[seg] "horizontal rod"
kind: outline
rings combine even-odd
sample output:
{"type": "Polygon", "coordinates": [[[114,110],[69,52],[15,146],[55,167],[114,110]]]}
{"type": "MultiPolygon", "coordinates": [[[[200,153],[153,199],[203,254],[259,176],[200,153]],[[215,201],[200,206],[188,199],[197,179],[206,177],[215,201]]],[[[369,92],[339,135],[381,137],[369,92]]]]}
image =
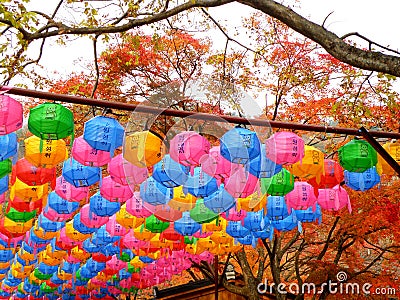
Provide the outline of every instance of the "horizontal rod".
{"type": "MultiPolygon", "coordinates": [[[[220,121],[222,119],[230,123],[257,126],[269,126],[273,128],[277,128],[315,132],[342,134],[357,136],[361,135],[359,129],[347,128],[328,126],[323,126],[295,123],[275,121],[271,121],[263,119],[253,119],[241,117],[225,115],[218,115],[189,111],[184,111],[172,109],[147,106],[140,104],[134,104],[102,100],[77,96],[53,93],[28,89],[18,88],[14,87],[2,86],[0,90],[4,93],[21,96],[24,96],[62,102],[69,103],[93,106],[145,113],[149,113],[159,115],[164,115],[184,118],[188,117],[199,120],[220,121]]],[[[375,137],[386,138],[400,139],[400,133],[380,131],[368,131],[370,135],[375,137]]]]}

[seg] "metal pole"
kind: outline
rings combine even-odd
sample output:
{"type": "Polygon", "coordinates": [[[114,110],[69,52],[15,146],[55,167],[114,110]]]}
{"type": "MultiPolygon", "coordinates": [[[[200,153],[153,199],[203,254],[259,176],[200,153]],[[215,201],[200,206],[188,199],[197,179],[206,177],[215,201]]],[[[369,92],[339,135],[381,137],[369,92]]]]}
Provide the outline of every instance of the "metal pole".
{"type": "MultiPolygon", "coordinates": [[[[146,113],[158,114],[183,118],[188,117],[200,120],[219,121],[222,119],[230,123],[257,126],[270,126],[273,128],[278,128],[309,131],[352,135],[356,136],[360,136],[359,129],[312,125],[296,123],[273,121],[262,119],[249,119],[241,117],[222,115],[215,115],[206,113],[202,113],[190,111],[185,111],[170,109],[165,109],[141,105],[101,100],[76,96],[66,95],[13,87],[2,86],[0,90],[4,93],[16,95],[64,102],[69,103],[109,108],[146,113]]],[[[370,135],[375,137],[386,138],[400,139],[400,133],[379,131],[369,131],[370,135]]]]}
{"type": "Polygon", "coordinates": [[[214,272],[215,290],[215,300],[218,300],[219,292],[219,280],[218,275],[219,277],[218,266],[218,255],[215,255],[214,258],[214,272]]]}

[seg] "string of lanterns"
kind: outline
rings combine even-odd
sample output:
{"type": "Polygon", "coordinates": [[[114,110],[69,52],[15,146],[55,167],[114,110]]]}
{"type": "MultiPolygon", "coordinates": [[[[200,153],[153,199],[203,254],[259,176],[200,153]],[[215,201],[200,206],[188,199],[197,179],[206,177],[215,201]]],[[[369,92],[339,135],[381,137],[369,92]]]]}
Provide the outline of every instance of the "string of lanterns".
{"type": "MultiPolygon", "coordinates": [[[[73,113],[58,103],[43,103],[31,109],[28,120],[28,129],[32,135],[24,140],[24,156],[18,159],[18,140],[16,132],[23,126],[22,104],[8,96],[1,95],[0,108],[0,200],[4,208],[4,218],[0,220],[0,298],[22,298],[74,299],[105,298],[158,284],[190,267],[192,262],[211,261],[214,256],[237,251],[243,245],[256,245],[259,239],[272,239],[275,231],[302,230],[302,222],[321,222],[324,210],[341,211],[345,208],[351,213],[351,202],[342,182],[349,188],[364,191],[378,184],[381,174],[393,175],[392,170],[366,141],[354,139],[338,150],[338,162],[324,158],[323,152],[314,147],[305,145],[303,139],[292,132],[276,132],[262,144],[255,132],[238,126],[226,132],[215,147],[196,131],[183,131],[171,138],[168,150],[162,139],[149,130],[125,134],[124,128],[113,118],[98,115],[85,123],[83,135],[75,138],[73,113]],[[70,138],[72,147],[67,147],[65,138],[70,138]],[[115,150],[122,147],[122,153],[114,156],[115,150]]],[[[398,161],[400,160],[400,143],[384,144],[385,149],[398,161]]]]}

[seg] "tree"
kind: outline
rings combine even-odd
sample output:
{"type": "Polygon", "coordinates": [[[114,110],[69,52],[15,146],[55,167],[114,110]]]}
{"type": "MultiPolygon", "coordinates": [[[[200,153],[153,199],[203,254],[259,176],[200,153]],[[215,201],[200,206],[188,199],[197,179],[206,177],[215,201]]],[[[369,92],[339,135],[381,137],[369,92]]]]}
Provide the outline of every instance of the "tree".
{"type": "MultiPolygon", "coordinates": [[[[24,1],[3,1],[1,5],[2,45],[3,54],[1,65],[3,77],[3,83],[7,84],[15,75],[28,74],[25,67],[39,62],[43,54],[43,50],[47,39],[53,37],[59,37],[61,42],[65,42],[65,37],[88,35],[92,37],[96,47],[97,40],[103,35],[108,40],[108,34],[123,33],[133,29],[158,23],[185,12],[198,14],[198,8],[204,8],[222,6],[232,2],[237,2],[253,8],[282,22],[301,34],[319,44],[329,53],[337,59],[355,67],[367,70],[380,72],[395,76],[399,76],[400,59],[397,52],[380,45],[356,33],[349,33],[341,38],[321,25],[316,24],[299,15],[289,7],[272,0],[242,0],[238,1],[228,0],[205,0],[187,1],[181,4],[166,0],[168,1],[151,1],[147,3],[126,1],[106,3],[86,1],[82,2],[70,1],[66,2],[60,1],[52,13],[48,14],[43,11],[30,10],[24,1]],[[347,40],[352,36],[362,37],[369,45],[369,49],[364,49],[347,40]],[[39,43],[39,52],[35,58],[30,58],[27,52],[35,43],[39,43]],[[73,19],[65,18],[65,11],[72,12],[73,19]],[[380,50],[373,50],[375,46],[380,50]]],[[[226,31],[227,40],[232,40],[226,31]]]]}

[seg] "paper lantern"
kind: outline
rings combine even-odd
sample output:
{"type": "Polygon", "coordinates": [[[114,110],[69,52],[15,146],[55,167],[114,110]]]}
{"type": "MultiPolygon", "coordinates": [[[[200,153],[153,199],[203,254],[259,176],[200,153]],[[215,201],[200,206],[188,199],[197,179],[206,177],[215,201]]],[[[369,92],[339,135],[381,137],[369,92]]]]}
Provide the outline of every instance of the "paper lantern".
{"type": "Polygon", "coordinates": [[[210,149],[210,144],[207,139],[202,136],[198,133],[193,131],[186,131],[179,133],[171,139],[169,152],[172,159],[181,164],[185,166],[198,166],[202,157],[208,153],[210,149]]]}
{"type": "Polygon", "coordinates": [[[90,204],[90,211],[97,215],[97,216],[104,217],[109,217],[115,214],[120,208],[120,203],[118,202],[109,201],[105,198],[101,196],[100,192],[95,193],[91,198],[90,196],[89,206],[90,204]]]}
{"type": "Polygon", "coordinates": [[[347,192],[344,188],[339,185],[334,186],[336,187],[324,189],[319,189],[318,194],[317,201],[321,208],[326,210],[337,211],[347,206],[350,214],[352,210],[349,196],[347,192]]]}
{"type": "Polygon", "coordinates": [[[377,172],[375,167],[372,167],[361,173],[357,172],[352,172],[345,170],[344,172],[344,176],[345,184],[352,189],[358,191],[363,191],[371,189],[373,187],[379,183],[380,183],[380,177],[378,173],[377,172]]]}
{"type": "Polygon", "coordinates": [[[116,218],[116,220],[119,224],[128,229],[132,229],[137,227],[143,224],[144,222],[144,218],[138,218],[130,214],[126,209],[126,204],[122,205],[120,210],[115,214],[116,218]]]}
{"type": "Polygon", "coordinates": [[[261,147],[260,155],[259,155],[255,158],[249,161],[248,170],[250,173],[258,178],[267,178],[271,177],[277,173],[282,169],[282,166],[267,158],[266,153],[266,148],[265,144],[262,144],[261,147]]]}
{"type": "Polygon", "coordinates": [[[9,206],[6,211],[6,212],[5,216],[11,220],[15,222],[26,222],[32,219],[37,216],[36,215],[37,211],[35,210],[33,211],[21,212],[9,206]]]}
{"type": "Polygon", "coordinates": [[[74,202],[68,201],[65,199],[61,197],[56,193],[54,191],[50,193],[49,193],[47,201],[48,206],[59,214],[69,214],[73,213],[79,209],[79,204],[78,202],[74,202]]]}
{"type": "Polygon", "coordinates": [[[56,180],[55,191],[59,196],[69,201],[78,202],[88,197],[89,189],[88,187],[76,187],[72,184],[65,180],[66,179],[62,176],[58,176],[56,180]]]}
{"type": "Polygon", "coordinates": [[[225,187],[226,191],[230,193],[233,197],[238,198],[243,198],[247,197],[256,192],[259,187],[259,181],[257,177],[246,171],[244,167],[239,167],[225,182],[225,187]]]}
{"type": "Polygon", "coordinates": [[[236,201],[234,197],[225,189],[223,184],[221,184],[218,190],[214,192],[210,195],[206,197],[204,197],[204,205],[211,210],[216,213],[221,213],[228,210],[234,206],[236,201]]]}
{"type": "Polygon", "coordinates": [[[63,178],[68,182],[72,184],[76,187],[87,187],[92,185],[96,183],[100,180],[101,174],[101,169],[98,167],[93,167],[85,166],[81,164],[75,160],[71,158],[70,160],[66,160],[63,165],[62,174],[63,178]]]}
{"type": "Polygon", "coordinates": [[[152,210],[155,217],[164,222],[172,222],[177,220],[181,218],[182,216],[182,211],[181,211],[174,209],[167,204],[163,205],[158,205],[154,206],[152,210]]]}
{"type": "Polygon", "coordinates": [[[31,201],[35,201],[35,202],[44,197],[47,196],[48,192],[48,186],[47,184],[31,186],[24,183],[17,178],[15,182],[11,188],[10,195],[10,199],[13,199],[14,197],[18,197],[18,198],[27,202],[31,201]]]}
{"type": "Polygon", "coordinates": [[[269,219],[274,220],[281,220],[286,218],[291,212],[288,210],[285,199],[283,196],[268,196],[267,211],[266,215],[269,219]]]}
{"type": "Polygon", "coordinates": [[[283,219],[275,220],[271,220],[271,225],[276,229],[283,232],[290,231],[297,227],[298,231],[301,232],[302,232],[302,227],[301,223],[297,218],[296,214],[294,213],[291,214],[283,219]]]}
{"type": "MultiPolygon", "coordinates": [[[[57,237],[58,233],[56,232],[46,231],[42,228],[38,226],[34,226],[32,229],[32,231],[36,237],[37,236],[39,239],[46,240],[50,240],[57,237]]],[[[57,221],[55,222],[60,222],[58,221],[57,221]]]]}
{"type": "Polygon", "coordinates": [[[296,210],[308,209],[306,208],[312,207],[315,212],[317,199],[314,193],[314,189],[309,183],[305,182],[300,182],[296,181],[294,184],[294,189],[285,196],[286,203],[289,211],[293,208],[296,210]]]}
{"type": "MultiPolygon", "coordinates": [[[[0,161],[2,161],[13,156],[17,154],[18,150],[18,142],[16,133],[13,132],[5,135],[0,135],[0,157],[0,161]]],[[[0,134],[1,134],[1,125],[0,127],[0,134]]],[[[0,113],[0,119],[1,117],[1,111],[0,113]]],[[[1,106],[1,101],[0,104],[1,106]]]]}
{"type": "Polygon", "coordinates": [[[152,176],[155,180],[167,187],[172,188],[182,185],[185,183],[188,177],[189,169],[183,165],[173,160],[169,154],[166,154],[161,161],[154,165],[152,176]]]}
{"type": "Polygon", "coordinates": [[[238,210],[236,206],[233,206],[233,207],[226,211],[221,214],[221,217],[228,221],[240,221],[244,219],[246,217],[247,213],[245,210],[238,210]]]}
{"type": "Polygon", "coordinates": [[[74,140],[71,152],[72,157],[80,163],[86,166],[91,166],[100,167],[105,165],[111,161],[110,152],[105,151],[92,148],[86,141],[82,135],[74,140]]]}
{"type": "Polygon", "coordinates": [[[317,203],[315,211],[314,209],[310,207],[304,210],[294,210],[294,212],[296,215],[297,219],[301,222],[313,222],[317,220],[318,220],[318,224],[321,224],[322,220],[322,213],[321,208],[317,203]]]}
{"type": "Polygon", "coordinates": [[[197,199],[196,203],[194,208],[190,210],[190,217],[196,222],[201,224],[210,222],[218,217],[218,214],[214,212],[210,209],[204,204],[204,199],[197,199]]]}
{"type": "Polygon", "coordinates": [[[243,226],[245,227],[251,231],[259,231],[263,230],[265,226],[264,217],[264,210],[259,210],[261,211],[253,212],[247,212],[246,216],[243,220],[243,226]]]}
{"type": "Polygon", "coordinates": [[[316,188],[320,189],[327,188],[331,188],[339,184],[344,180],[344,176],[343,169],[338,162],[335,161],[330,159],[325,159],[324,162],[324,173],[321,177],[319,182],[317,184],[317,180],[316,178],[312,178],[307,181],[316,188]]]}
{"type": "Polygon", "coordinates": [[[271,137],[267,139],[265,143],[266,151],[266,156],[271,160],[280,165],[290,165],[302,160],[304,156],[304,142],[301,137],[292,132],[283,131],[274,133],[271,137]]]}
{"type": "Polygon", "coordinates": [[[42,185],[50,182],[54,182],[56,177],[56,168],[42,168],[32,165],[29,161],[24,158],[19,159],[13,167],[13,172],[11,181],[14,182],[15,178],[16,177],[28,185],[34,186],[35,185],[42,185]]]}
{"type": "Polygon", "coordinates": [[[30,110],[28,121],[28,127],[29,131],[39,138],[44,139],[57,140],[65,138],[72,134],[74,130],[74,123],[73,114],[71,111],[60,104],[54,103],[43,103],[31,109],[30,110]]]}
{"type": "Polygon", "coordinates": [[[324,155],[321,150],[311,146],[305,144],[304,149],[304,156],[301,161],[295,163],[287,166],[288,170],[294,175],[300,178],[308,180],[312,178],[316,178],[316,182],[321,182],[321,177],[324,173],[324,155]]]}
{"type": "Polygon", "coordinates": [[[109,164],[107,169],[109,174],[114,181],[120,184],[134,186],[141,183],[148,178],[148,170],[146,167],[142,168],[132,164],[125,159],[121,153],[112,158],[109,164]]]}
{"type": "MultiPolygon", "coordinates": [[[[390,156],[398,163],[400,163],[400,144],[397,140],[393,140],[390,142],[388,142],[383,145],[383,149],[387,151],[390,156]]],[[[392,175],[396,175],[396,173],[390,165],[383,159],[381,155],[378,154],[378,159],[376,167],[378,174],[380,175],[384,174],[394,176],[392,175]]]]}
{"type": "Polygon", "coordinates": [[[81,216],[80,213],[77,213],[73,218],[73,224],[72,224],[74,229],[83,234],[88,234],[96,232],[97,228],[91,228],[83,224],[81,220],[81,216]]]}
{"type": "Polygon", "coordinates": [[[264,193],[268,193],[266,194],[273,195],[282,196],[288,193],[294,189],[294,175],[289,172],[288,170],[284,169],[283,169],[270,178],[262,178],[260,179],[261,183],[261,192],[264,193]]]}
{"type": "Polygon", "coordinates": [[[4,194],[8,191],[9,187],[9,176],[5,176],[1,178],[0,179],[0,204],[4,203],[6,199],[5,198],[6,195],[4,194]]]}
{"type": "Polygon", "coordinates": [[[46,231],[49,231],[54,232],[58,231],[65,226],[65,222],[56,222],[51,220],[47,218],[42,214],[40,214],[38,218],[38,225],[46,231]]]}
{"type": "Polygon", "coordinates": [[[178,220],[174,222],[174,227],[175,231],[182,235],[188,236],[192,236],[195,232],[199,231],[201,227],[200,224],[195,221],[190,217],[190,213],[188,212],[184,212],[181,219],[178,220]]]}
{"type": "Polygon", "coordinates": [[[220,184],[228,177],[229,177],[238,166],[238,165],[232,163],[221,155],[219,145],[211,148],[208,154],[203,156],[201,160],[201,167],[203,172],[217,179],[218,184],[220,184]]]}
{"type": "Polygon", "coordinates": [[[260,142],[257,136],[256,132],[251,131],[245,128],[239,127],[235,127],[224,134],[220,139],[221,144],[220,147],[220,152],[222,156],[231,162],[236,163],[243,164],[247,164],[251,160],[255,158],[260,155],[261,148],[260,142]]]}
{"type": "Polygon", "coordinates": [[[144,201],[152,205],[159,205],[168,203],[171,198],[172,194],[172,189],[168,188],[162,184],[156,181],[153,177],[150,177],[144,181],[140,186],[140,198],[144,201]]]}
{"type": "Polygon", "coordinates": [[[114,215],[115,216],[111,216],[109,220],[106,224],[106,228],[107,232],[111,234],[111,236],[124,236],[128,232],[126,228],[125,228],[120,224],[116,221],[116,216],[114,215]]]}
{"type": "Polygon", "coordinates": [[[188,176],[188,178],[183,187],[183,191],[185,194],[189,193],[196,197],[205,197],[210,195],[218,190],[218,185],[216,179],[205,173],[204,173],[200,167],[195,167],[193,173],[188,176]]]}
{"type": "Polygon", "coordinates": [[[125,144],[123,148],[123,155],[126,160],[135,165],[142,168],[155,165],[157,163],[161,160],[165,153],[165,146],[162,139],[157,135],[150,131],[142,131],[140,132],[135,132],[125,137],[125,144]]]}
{"type": "MultiPolygon", "coordinates": [[[[55,210],[52,208],[47,204],[42,212],[43,215],[47,218],[53,221],[58,222],[62,222],[67,220],[73,217],[75,211],[70,213],[60,213],[55,210]]],[[[57,205],[59,204],[55,204],[53,205],[57,205]]]]}
{"type": "Polygon", "coordinates": [[[36,136],[32,136],[24,140],[25,148],[25,158],[32,164],[37,167],[49,168],[53,168],[66,159],[68,155],[66,144],[64,140],[42,140],[36,136]]]}
{"type": "Polygon", "coordinates": [[[150,231],[154,233],[160,233],[165,230],[169,226],[169,222],[163,222],[153,215],[150,216],[145,219],[145,228],[150,231]]]}
{"type": "Polygon", "coordinates": [[[0,161],[0,178],[1,178],[11,173],[12,169],[12,163],[10,159],[5,159],[7,160],[0,161]]]}
{"type": "Polygon", "coordinates": [[[0,232],[8,236],[19,236],[26,233],[33,225],[33,219],[31,219],[25,222],[16,222],[12,220],[7,217],[4,217],[4,219],[1,219],[0,222],[0,232]],[[7,232],[2,231],[1,229],[7,230],[5,231],[7,232]]]}
{"type": "Polygon", "coordinates": [[[121,238],[117,236],[111,236],[107,231],[105,225],[102,225],[94,234],[93,232],[92,241],[93,244],[98,246],[102,246],[102,247],[115,242],[119,240],[121,238]]]}
{"type": "Polygon", "coordinates": [[[194,196],[190,194],[186,194],[183,192],[183,188],[182,186],[178,186],[173,189],[173,194],[172,198],[168,203],[168,205],[172,208],[176,210],[183,211],[188,211],[194,207],[197,200],[198,199],[194,196]]]}
{"type": "Polygon", "coordinates": [[[116,182],[109,176],[103,178],[101,187],[100,188],[100,192],[101,196],[112,202],[118,202],[123,203],[133,196],[133,192],[129,186],[120,184],[116,182]]]}
{"type": "Polygon", "coordinates": [[[140,192],[135,192],[133,196],[129,199],[127,200],[125,204],[126,208],[126,211],[130,214],[138,218],[146,218],[150,216],[153,212],[153,209],[149,209],[149,206],[144,206],[144,203],[140,196],[140,192]]]}
{"type": "Polygon", "coordinates": [[[361,173],[372,167],[376,165],[377,161],[377,152],[367,141],[363,140],[354,139],[348,143],[338,149],[338,153],[339,161],[340,165],[346,170],[350,172],[356,172],[361,173]]]}
{"type": "Polygon", "coordinates": [[[238,198],[236,201],[237,209],[241,210],[250,211],[256,211],[260,210],[266,206],[267,202],[267,194],[265,193],[261,193],[261,191],[258,191],[245,198],[238,198]]]}
{"type": "Polygon", "coordinates": [[[235,238],[238,238],[248,236],[246,235],[250,234],[250,230],[247,228],[243,226],[241,221],[229,221],[227,226],[226,228],[226,232],[231,236],[235,238]]]}
{"type": "Polygon", "coordinates": [[[96,116],[85,123],[83,137],[88,144],[93,148],[99,150],[110,152],[111,156],[114,156],[114,150],[122,145],[124,136],[124,128],[120,125],[118,121],[113,118],[108,117],[104,116],[96,116]]]}
{"type": "MultiPolygon", "coordinates": [[[[74,228],[73,225],[73,220],[66,222],[65,227],[65,233],[68,238],[75,241],[81,242],[90,237],[92,235],[88,234],[85,234],[81,233],[74,228]]],[[[75,248],[74,246],[73,248],[75,248]]]]}
{"type": "Polygon", "coordinates": [[[21,103],[14,99],[6,95],[2,94],[0,96],[0,135],[5,135],[10,133],[16,131],[22,127],[23,121],[23,108],[21,103]]]}

